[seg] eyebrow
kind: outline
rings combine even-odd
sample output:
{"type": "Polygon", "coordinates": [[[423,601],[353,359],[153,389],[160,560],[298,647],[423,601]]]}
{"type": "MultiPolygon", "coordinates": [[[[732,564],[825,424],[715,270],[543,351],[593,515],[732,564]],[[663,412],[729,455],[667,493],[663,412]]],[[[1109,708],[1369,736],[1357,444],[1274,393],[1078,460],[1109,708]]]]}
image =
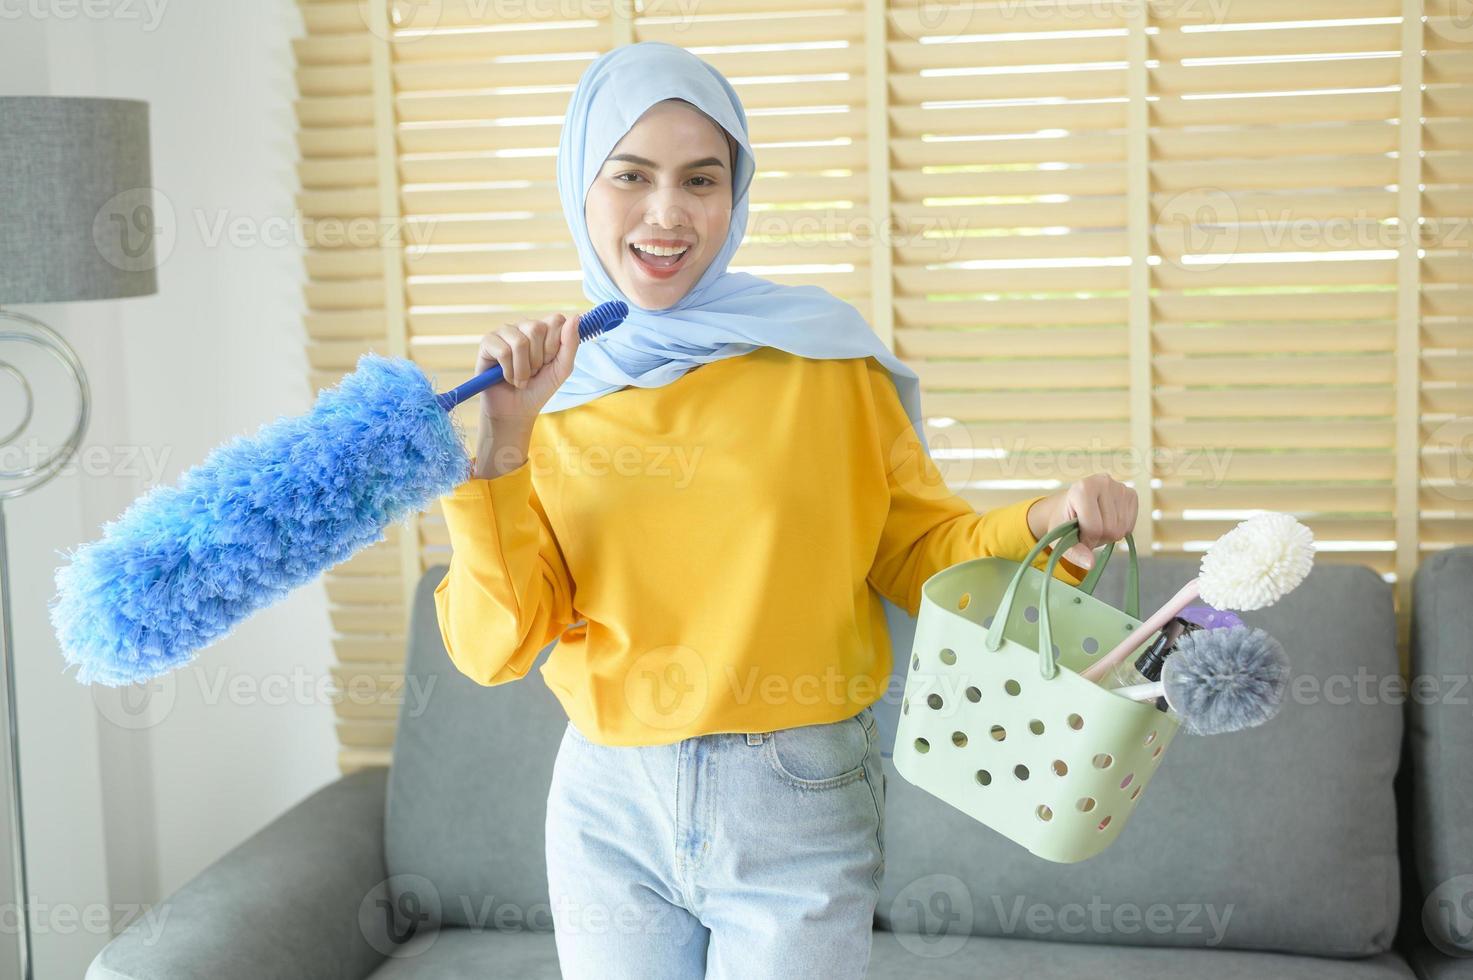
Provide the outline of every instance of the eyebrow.
{"type": "MultiPolygon", "coordinates": [[[[607,161],[623,161],[658,170],[659,166],[655,162],[633,154],[624,153],[609,156],[607,161]]],[[[715,157],[708,157],[698,160],[692,161],[684,165],[684,169],[694,169],[709,166],[725,167],[724,162],[715,157]]]]}

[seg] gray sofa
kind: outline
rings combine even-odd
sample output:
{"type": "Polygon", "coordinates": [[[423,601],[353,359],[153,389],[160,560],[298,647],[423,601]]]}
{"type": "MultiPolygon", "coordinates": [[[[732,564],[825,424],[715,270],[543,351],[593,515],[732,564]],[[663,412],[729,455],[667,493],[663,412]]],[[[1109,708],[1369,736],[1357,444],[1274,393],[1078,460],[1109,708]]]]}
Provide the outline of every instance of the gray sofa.
{"type": "MultiPolygon", "coordinates": [[[[1429,557],[1414,580],[1413,675],[1425,677],[1408,698],[1398,683],[1390,586],[1368,568],[1322,564],[1281,604],[1242,617],[1281,639],[1295,666],[1289,702],[1277,718],[1259,729],[1211,739],[1179,735],[1119,840],[1098,857],[1070,866],[1044,862],[889,772],[886,813],[886,867],[875,925],[871,977],[942,978],[1308,978],[1473,980],[1473,861],[1473,689],[1473,547],[1429,557]]],[[[566,718],[538,674],[502,687],[483,688],[456,672],[442,648],[431,597],[446,568],[426,572],[413,609],[406,689],[391,766],[352,773],[310,796],[182,887],[157,910],[165,925],[155,935],[142,920],[114,939],[93,962],[88,978],[343,978],[558,977],[544,866],[543,817],[548,780],[566,718]]],[[[1141,561],[1143,607],[1154,609],[1195,573],[1195,560],[1146,558],[1141,561]]],[[[899,654],[895,687],[876,708],[888,756],[906,656],[899,654]]],[[[1099,595],[1119,605],[1124,555],[1103,575],[1099,595]]],[[[909,651],[911,635],[896,629],[896,650],[909,651]]]]}

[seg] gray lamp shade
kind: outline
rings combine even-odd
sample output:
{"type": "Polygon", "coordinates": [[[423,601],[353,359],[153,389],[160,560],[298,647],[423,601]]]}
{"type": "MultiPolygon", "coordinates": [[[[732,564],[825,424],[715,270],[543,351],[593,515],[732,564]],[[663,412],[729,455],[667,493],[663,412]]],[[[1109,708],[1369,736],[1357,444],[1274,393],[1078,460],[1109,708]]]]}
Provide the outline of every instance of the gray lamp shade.
{"type": "Polygon", "coordinates": [[[131,297],[157,292],[154,246],[156,230],[150,172],[148,103],[139,100],[57,97],[0,97],[0,304],[39,303],[131,297]]]}

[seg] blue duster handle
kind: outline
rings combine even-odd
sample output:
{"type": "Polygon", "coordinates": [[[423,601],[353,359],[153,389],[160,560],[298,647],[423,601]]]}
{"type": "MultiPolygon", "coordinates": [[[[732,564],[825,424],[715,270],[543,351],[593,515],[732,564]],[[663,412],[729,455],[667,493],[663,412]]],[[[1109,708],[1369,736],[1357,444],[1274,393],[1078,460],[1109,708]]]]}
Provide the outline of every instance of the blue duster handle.
{"type": "MultiPolygon", "coordinates": [[[[578,331],[580,343],[622,323],[628,313],[628,304],[619,300],[612,300],[602,304],[580,317],[578,331]]],[[[481,392],[492,384],[502,381],[504,376],[502,366],[498,364],[451,390],[437,395],[437,401],[447,413],[463,401],[481,392]]]]}

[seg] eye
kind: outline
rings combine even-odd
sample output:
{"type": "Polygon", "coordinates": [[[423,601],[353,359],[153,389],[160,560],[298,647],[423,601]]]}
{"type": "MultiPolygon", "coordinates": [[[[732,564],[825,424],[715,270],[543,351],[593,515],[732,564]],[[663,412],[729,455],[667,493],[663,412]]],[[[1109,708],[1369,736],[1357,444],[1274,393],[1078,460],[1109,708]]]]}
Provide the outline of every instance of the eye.
{"type": "Polygon", "coordinates": [[[716,186],[716,182],[710,178],[703,175],[697,175],[691,179],[705,181],[705,183],[697,186],[716,186]]]}
{"type": "Polygon", "coordinates": [[[642,175],[632,172],[624,172],[614,176],[614,180],[622,182],[629,182],[627,181],[622,181],[621,178],[626,177],[633,177],[642,179],[642,175]]]}

